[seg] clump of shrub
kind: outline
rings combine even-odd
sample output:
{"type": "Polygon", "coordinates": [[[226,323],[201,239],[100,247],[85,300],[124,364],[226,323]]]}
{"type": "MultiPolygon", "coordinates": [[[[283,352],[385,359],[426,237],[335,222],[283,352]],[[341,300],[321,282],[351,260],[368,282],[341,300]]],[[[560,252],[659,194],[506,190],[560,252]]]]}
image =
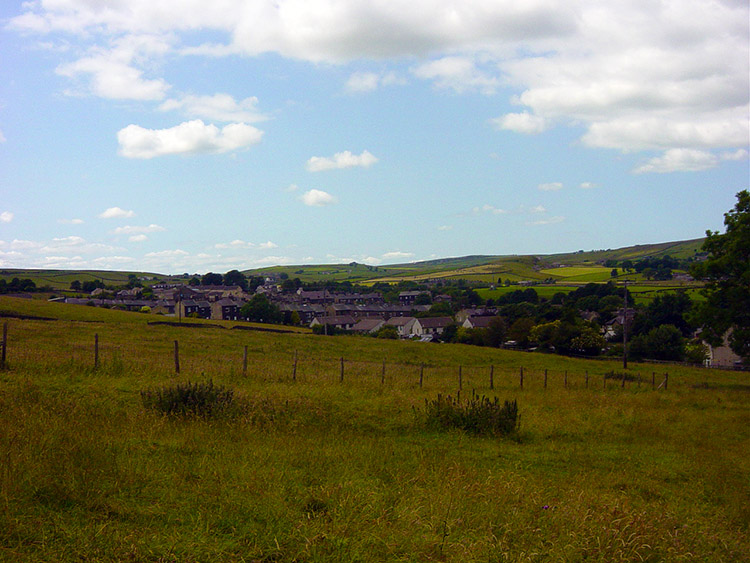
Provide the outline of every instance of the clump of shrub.
{"type": "Polygon", "coordinates": [[[497,397],[493,399],[473,393],[471,399],[462,402],[460,397],[443,396],[439,393],[435,400],[425,400],[425,415],[428,428],[443,430],[454,428],[460,429],[475,435],[509,435],[517,432],[521,423],[516,400],[511,401],[505,400],[502,404],[497,397]]]}
{"type": "Polygon", "coordinates": [[[605,374],[605,379],[610,380],[620,381],[624,380],[628,382],[634,382],[638,380],[639,376],[638,374],[635,374],[623,372],[615,372],[614,370],[605,374]]]}
{"type": "Polygon", "coordinates": [[[207,418],[227,412],[233,404],[234,398],[234,391],[221,386],[214,386],[212,379],[205,383],[182,383],[158,389],[150,389],[141,391],[141,399],[144,407],[167,415],[182,416],[194,416],[207,418]]]}

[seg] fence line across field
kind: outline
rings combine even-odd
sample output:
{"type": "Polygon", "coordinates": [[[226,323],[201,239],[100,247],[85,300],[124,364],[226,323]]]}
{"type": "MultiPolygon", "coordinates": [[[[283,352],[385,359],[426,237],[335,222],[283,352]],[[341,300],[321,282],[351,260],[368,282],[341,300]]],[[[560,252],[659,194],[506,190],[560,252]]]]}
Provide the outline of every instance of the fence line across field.
{"type": "MultiPolygon", "coordinates": [[[[572,373],[568,370],[553,372],[547,368],[534,372],[523,366],[511,369],[493,365],[449,365],[424,363],[389,363],[387,359],[379,360],[348,359],[342,355],[338,357],[303,356],[296,348],[289,358],[288,371],[282,362],[275,362],[273,367],[261,358],[255,358],[252,362],[254,370],[250,369],[251,363],[247,344],[237,350],[236,358],[231,356],[219,364],[228,375],[238,375],[244,378],[287,380],[293,382],[320,379],[343,384],[348,381],[376,383],[385,386],[386,382],[422,388],[430,387],[431,381],[440,380],[442,389],[446,381],[454,380],[456,389],[460,391],[465,387],[494,390],[497,386],[527,389],[532,386],[545,390],[559,380],[563,389],[592,388],[588,369],[582,374],[572,373]]],[[[174,339],[171,348],[171,357],[154,358],[159,354],[150,354],[148,361],[165,367],[172,363],[171,373],[175,377],[190,369],[191,351],[181,353],[179,341],[174,339]]],[[[107,347],[97,332],[91,343],[91,362],[87,365],[96,372],[105,369],[108,363],[103,350],[111,350],[111,361],[123,362],[122,348],[116,345],[107,347]]],[[[641,389],[644,377],[641,372],[617,372],[610,370],[602,374],[601,389],[616,387],[626,388],[628,382],[641,389]]],[[[3,323],[0,356],[0,369],[8,368],[8,322],[3,323]]],[[[657,387],[657,373],[652,371],[651,390],[668,390],[669,373],[664,373],[662,382],[657,387]]],[[[81,362],[80,351],[87,346],[76,343],[71,346],[73,362],[81,362]]],[[[136,361],[142,361],[145,356],[134,354],[136,361]]],[[[18,347],[19,360],[25,356],[18,347]]],[[[30,349],[29,357],[37,358],[30,349]]]]}
{"type": "MultiPolygon", "coordinates": [[[[340,356],[338,360],[333,359],[310,358],[310,362],[318,366],[322,363],[328,362],[338,367],[338,382],[343,384],[347,371],[346,366],[372,366],[373,376],[379,373],[381,385],[385,385],[388,365],[401,371],[418,370],[418,377],[414,382],[420,389],[425,387],[425,371],[428,367],[433,370],[451,371],[456,367],[447,366],[429,366],[423,362],[418,365],[399,363],[388,364],[385,359],[382,363],[372,360],[353,360],[340,356]],[[374,368],[381,367],[380,371],[374,368]]],[[[642,374],[637,371],[637,380],[625,372],[617,373],[612,370],[603,374],[603,388],[608,389],[607,379],[615,380],[619,379],[620,387],[625,389],[627,381],[637,381],[637,387],[641,388],[642,374]]],[[[492,390],[495,388],[495,364],[487,366],[473,366],[469,369],[476,371],[488,370],[488,382],[487,387],[492,390]]],[[[295,350],[291,361],[290,378],[293,382],[297,381],[300,364],[299,350],[295,350]]],[[[662,389],[667,390],[669,373],[664,373],[664,379],[657,389],[656,384],[656,373],[652,371],[652,390],[662,389]]],[[[242,377],[248,377],[248,347],[244,345],[242,359],[242,377]]],[[[530,372],[521,366],[518,371],[518,385],[522,390],[524,386],[524,379],[528,380],[530,372]]],[[[458,391],[463,390],[464,366],[460,363],[457,367],[457,387],[458,391]]],[[[543,382],[543,389],[547,389],[550,376],[549,368],[545,368],[539,375],[543,382]]],[[[174,340],[174,351],[175,373],[179,374],[178,340],[174,340]]],[[[563,370],[561,375],[563,388],[568,389],[570,386],[569,370],[563,370]]],[[[589,389],[589,374],[587,369],[584,374],[584,387],[589,389]]],[[[509,372],[510,377],[515,372],[509,372]]]]}

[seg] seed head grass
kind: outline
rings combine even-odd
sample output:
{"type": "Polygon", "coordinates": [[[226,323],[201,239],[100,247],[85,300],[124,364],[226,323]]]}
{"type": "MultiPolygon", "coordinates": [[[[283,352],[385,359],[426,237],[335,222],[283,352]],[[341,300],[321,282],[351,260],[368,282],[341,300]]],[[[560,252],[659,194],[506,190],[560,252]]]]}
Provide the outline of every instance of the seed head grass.
{"type": "MultiPolygon", "coordinates": [[[[642,378],[606,379],[607,373],[623,371],[607,361],[589,361],[453,345],[430,345],[361,338],[148,326],[144,315],[33,303],[35,314],[61,319],[54,321],[9,319],[8,369],[0,372],[0,561],[484,561],[739,561],[747,558],[750,496],[750,381],[741,373],[633,363],[627,373],[642,378]],[[416,415],[439,395],[456,397],[461,391],[463,406],[473,397],[487,397],[490,405],[516,401],[521,423],[513,439],[459,427],[436,431],[416,415]],[[231,416],[170,416],[143,403],[142,392],[177,388],[188,384],[232,393],[231,416]],[[669,371],[669,389],[652,390],[651,375],[669,371]],[[174,373],[173,340],[179,340],[181,372],[174,373]],[[93,364],[94,334],[99,334],[99,366],[93,364]],[[242,362],[247,345],[247,372],[242,362]]],[[[23,311],[26,301],[0,297],[0,309],[23,311]]]]}

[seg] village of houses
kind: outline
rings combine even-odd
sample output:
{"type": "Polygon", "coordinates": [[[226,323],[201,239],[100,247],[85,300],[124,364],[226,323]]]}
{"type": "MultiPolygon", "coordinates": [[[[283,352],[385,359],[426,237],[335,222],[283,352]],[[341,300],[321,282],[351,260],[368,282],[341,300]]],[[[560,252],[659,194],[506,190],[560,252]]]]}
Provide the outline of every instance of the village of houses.
{"type": "MultiPolygon", "coordinates": [[[[411,338],[429,341],[440,335],[447,326],[455,322],[467,328],[485,328],[496,312],[482,309],[468,309],[459,312],[455,317],[416,317],[417,313],[429,311],[430,305],[416,305],[417,297],[424,291],[404,291],[399,293],[399,304],[386,303],[379,292],[363,293],[339,293],[327,291],[308,291],[300,289],[292,293],[281,292],[275,280],[269,278],[265,284],[257,287],[255,294],[262,293],[285,314],[296,313],[301,325],[311,327],[322,326],[324,331],[331,329],[363,334],[375,333],[386,325],[394,326],[400,338],[411,338]]],[[[147,310],[152,313],[184,319],[195,318],[218,320],[243,320],[240,310],[254,295],[245,291],[239,286],[194,286],[170,284],[152,285],[153,299],[140,299],[141,287],[117,292],[114,299],[102,299],[102,289],[95,289],[89,297],[64,297],[64,303],[98,306],[136,311],[147,310]]]]}
{"type": "MultiPolygon", "coordinates": [[[[438,340],[448,326],[454,324],[469,329],[486,329],[497,314],[497,309],[490,307],[462,309],[453,316],[420,316],[430,309],[430,305],[417,305],[418,297],[427,291],[401,291],[397,303],[386,303],[381,293],[375,291],[367,293],[343,293],[323,290],[315,291],[300,289],[290,293],[281,290],[278,279],[270,277],[251,294],[237,286],[211,285],[155,284],[151,286],[152,299],[141,299],[141,287],[118,291],[111,300],[102,297],[106,290],[96,289],[87,297],[61,297],[56,299],[66,303],[147,312],[181,319],[199,318],[204,319],[238,321],[245,320],[239,310],[257,294],[263,294],[287,319],[297,317],[300,326],[318,327],[324,333],[343,331],[356,334],[374,334],[387,325],[394,327],[399,338],[428,342],[438,340]]],[[[715,367],[736,367],[741,361],[725,342],[723,346],[715,347],[708,345],[708,357],[704,364],[715,367]]],[[[625,322],[625,309],[620,309],[602,327],[603,336],[609,340],[616,334],[616,328],[625,322]]],[[[438,295],[432,298],[432,304],[452,299],[447,295],[438,295]]],[[[627,314],[630,323],[635,311],[629,307],[627,314]]],[[[591,321],[591,313],[584,311],[582,317],[591,321]]],[[[505,346],[514,347],[515,342],[506,342],[505,346]]]]}

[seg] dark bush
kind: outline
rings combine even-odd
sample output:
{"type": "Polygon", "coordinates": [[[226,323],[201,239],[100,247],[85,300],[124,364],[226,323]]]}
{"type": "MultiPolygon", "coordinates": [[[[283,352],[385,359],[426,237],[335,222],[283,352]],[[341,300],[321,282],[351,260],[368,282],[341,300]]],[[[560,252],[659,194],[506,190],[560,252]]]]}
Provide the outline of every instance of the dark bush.
{"type": "Polygon", "coordinates": [[[179,383],[173,386],[156,389],[142,390],[141,395],[142,402],[145,408],[157,411],[167,415],[210,417],[225,412],[233,404],[234,396],[234,391],[220,386],[215,386],[210,379],[207,383],[179,383]]]}
{"type": "Polygon", "coordinates": [[[426,423],[428,427],[441,430],[457,428],[476,435],[508,435],[518,431],[520,419],[516,400],[501,402],[496,396],[493,400],[487,397],[473,394],[470,400],[463,402],[458,398],[438,394],[437,399],[431,401],[425,399],[425,407],[426,423]]]}

